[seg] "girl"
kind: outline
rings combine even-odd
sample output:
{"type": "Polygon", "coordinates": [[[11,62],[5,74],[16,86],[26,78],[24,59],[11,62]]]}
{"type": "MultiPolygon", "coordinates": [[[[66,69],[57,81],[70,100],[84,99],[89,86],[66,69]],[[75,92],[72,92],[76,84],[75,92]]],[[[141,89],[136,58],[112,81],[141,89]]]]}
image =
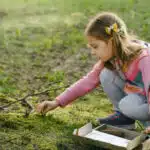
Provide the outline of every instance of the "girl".
{"type": "MultiPolygon", "coordinates": [[[[148,48],[148,44],[142,41],[137,40],[132,36],[128,34],[126,26],[124,22],[116,15],[112,13],[106,12],[99,14],[90,21],[87,26],[85,30],[85,35],[88,41],[88,45],[91,49],[92,54],[97,55],[98,61],[91,71],[85,76],[67,89],[61,94],[53,101],[45,101],[37,105],[37,111],[41,113],[45,113],[59,106],[64,107],[79,97],[84,95],[89,92],[93,89],[100,83],[108,96],[110,100],[113,105],[115,110],[114,114],[109,116],[105,118],[98,118],[97,121],[102,124],[102,123],[113,125],[130,129],[134,127],[135,120],[139,120],[143,122],[147,122],[150,121],[150,112],[149,108],[150,100],[150,72],[149,68],[150,62],[150,51],[148,48]]],[[[146,131],[148,132],[148,128],[146,131]]]]}

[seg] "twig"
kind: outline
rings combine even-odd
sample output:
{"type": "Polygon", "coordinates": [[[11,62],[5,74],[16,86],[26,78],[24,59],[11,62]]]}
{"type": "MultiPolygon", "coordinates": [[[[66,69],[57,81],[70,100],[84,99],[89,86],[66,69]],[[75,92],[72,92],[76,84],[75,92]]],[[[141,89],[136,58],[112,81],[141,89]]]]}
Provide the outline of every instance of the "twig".
{"type": "Polygon", "coordinates": [[[29,110],[26,110],[25,116],[26,118],[33,109],[32,105],[26,100],[28,98],[32,96],[36,96],[46,94],[50,91],[53,90],[58,90],[62,88],[66,88],[70,85],[65,85],[67,86],[57,88],[49,89],[47,89],[41,92],[34,93],[28,94],[22,98],[18,99],[15,100],[17,101],[11,102],[10,103],[6,105],[0,106],[0,110],[3,110],[8,107],[12,105],[13,104],[18,103],[16,102],[21,102],[22,105],[29,108],[27,109],[29,110]]]}

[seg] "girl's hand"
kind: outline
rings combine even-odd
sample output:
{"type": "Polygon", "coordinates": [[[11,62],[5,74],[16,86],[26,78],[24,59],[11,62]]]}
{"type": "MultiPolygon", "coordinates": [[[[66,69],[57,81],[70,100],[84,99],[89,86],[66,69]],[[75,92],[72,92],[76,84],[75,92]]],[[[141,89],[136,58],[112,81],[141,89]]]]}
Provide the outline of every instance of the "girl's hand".
{"type": "Polygon", "coordinates": [[[144,132],[144,133],[149,134],[150,134],[150,126],[146,128],[144,132]]]}
{"type": "Polygon", "coordinates": [[[39,103],[36,107],[36,111],[39,113],[46,114],[47,112],[56,108],[60,105],[59,104],[56,100],[52,101],[45,101],[41,103],[39,103]]]}

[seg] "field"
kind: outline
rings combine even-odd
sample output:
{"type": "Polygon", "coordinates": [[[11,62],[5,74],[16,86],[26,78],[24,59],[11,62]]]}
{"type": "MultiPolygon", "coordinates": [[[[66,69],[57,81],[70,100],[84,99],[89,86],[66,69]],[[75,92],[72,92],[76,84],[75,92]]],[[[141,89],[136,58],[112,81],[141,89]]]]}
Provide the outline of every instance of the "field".
{"type": "Polygon", "coordinates": [[[87,42],[84,36],[84,30],[89,20],[96,14],[103,11],[111,11],[117,13],[127,24],[129,31],[137,35],[142,39],[146,41],[150,41],[150,19],[149,0],[74,0],[12,0],[0,0],[0,7],[0,88],[0,150],[93,150],[99,149],[97,148],[74,141],[72,137],[72,133],[74,129],[80,127],[89,122],[96,126],[97,124],[95,120],[98,117],[103,117],[113,112],[112,106],[100,87],[86,95],[78,99],[73,103],[64,108],[58,108],[50,112],[45,116],[41,116],[33,111],[30,113],[30,106],[33,108],[38,103],[44,100],[52,100],[66,88],[86,74],[92,67],[96,61],[96,58],[90,55],[90,50],[86,47],[87,42]],[[2,106],[10,105],[2,109],[2,106]]]}

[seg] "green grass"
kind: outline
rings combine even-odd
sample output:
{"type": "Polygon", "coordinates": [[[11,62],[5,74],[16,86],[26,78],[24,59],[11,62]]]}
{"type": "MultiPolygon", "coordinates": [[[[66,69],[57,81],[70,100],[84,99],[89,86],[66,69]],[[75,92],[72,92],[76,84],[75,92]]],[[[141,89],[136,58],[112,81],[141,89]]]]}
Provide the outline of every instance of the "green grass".
{"type": "MultiPolygon", "coordinates": [[[[84,37],[84,29],[89,19],[100,11],[112,11],[118,13],[125,21],[130,31],[137,34],[142,39],[150,42],[149,17],[150,11],[148,6],[150,3],[148,0],[95,0],[74,0],[29,0],[0,0],[0,16],[4,14],[7,15],[2,20],[0,25],[0,53],[1,57],[0,62],[0,105],[4,105],[16,100],[16,98],[20,98],[32,91],[35,92],[42,91],[46,89],[52,89],[47,95],[35,96],[28,98],[32,105],[47,99],[51,100],[66,89],[53,90],[53,88],[63,86],[74,82],[87,73],[95,62],[95,58],[90,56],[90,51],[86,47],[86,41],[84,37]],[[57,81],[61,81],[50,86],[48,85],[57,81]]],[[[36,146],[41,150],[53,150],[57,149],[61,150],[66,149],[70,150],[77,149],[92,149],[92,147],[77,143],[72,139],[72,133],[74,129],[80,127],[89,122],[91,122],[96,125],[95,118],[108,115],[107,114],[112,112],[112,106],[108,101],[105,95],[100,92],[94,91],[76,101],[72,104],[63,109],[59,108],[49,113],[44,117],[33,113],[27,118],[23,117],[25,110],[19,102],[9,107],[0,113],[0,149],[9,150],[35,149],[36,146]]]]}

